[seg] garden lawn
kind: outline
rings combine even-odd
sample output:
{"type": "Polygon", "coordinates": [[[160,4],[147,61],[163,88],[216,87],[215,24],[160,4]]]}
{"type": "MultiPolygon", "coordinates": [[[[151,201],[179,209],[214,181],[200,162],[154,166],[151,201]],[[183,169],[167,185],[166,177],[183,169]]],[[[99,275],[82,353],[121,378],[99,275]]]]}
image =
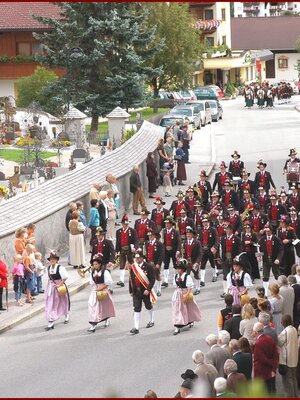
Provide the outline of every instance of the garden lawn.
{"type": "MultiPolygon", "coordinates": [[[[9,161],[13,161],[17,163],[20,163],[23,158],[24,150],[14,149],[0,149],[0,158],[9,161]]],[[[45,151],[40,153],[40,158],[45,159],[49,158],[50,157],[56,156],[58,154],[55,152],[49,151],[45,151]]],[[[33,155],[33,159],[34,161],[34,157],[33,155]]]]}

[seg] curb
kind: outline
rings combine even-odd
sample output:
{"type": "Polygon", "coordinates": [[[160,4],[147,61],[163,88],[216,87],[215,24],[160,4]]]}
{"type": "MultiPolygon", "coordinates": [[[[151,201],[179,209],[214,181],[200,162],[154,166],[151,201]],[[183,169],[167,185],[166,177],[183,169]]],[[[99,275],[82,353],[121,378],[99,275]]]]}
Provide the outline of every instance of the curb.
{"type": "Polygon", "coordinates": [[[299,113],[300,111],[300,104],[298,105],[296,105],[295,108],[299,113]]]}
{"type": "Polygon", "coordinates": [[[214,131],[211,130],[210,133],[211,151],[211,165],[208,169],[207,174],[209,177],[215,167],[216,159],[216,152],[215,139],[215,135],[214,131]]]}
{"type": "MultiPolygon", "coordinates": [[[[24,322],[37,315],[41,313],[45,310],[44,301],[42,304],[36,305],[35,309],[28,310],[27,314],[23,315],[21,315],[10,322],[4,326],[0,328],[0,334],[1,334],[24,322]]],[[[69,293],[70,297],[75,294],[84,289],[88,286],[89,282],[88,279],[81,284],[78,284],[73,287],[69,288],[69,293]]]]}

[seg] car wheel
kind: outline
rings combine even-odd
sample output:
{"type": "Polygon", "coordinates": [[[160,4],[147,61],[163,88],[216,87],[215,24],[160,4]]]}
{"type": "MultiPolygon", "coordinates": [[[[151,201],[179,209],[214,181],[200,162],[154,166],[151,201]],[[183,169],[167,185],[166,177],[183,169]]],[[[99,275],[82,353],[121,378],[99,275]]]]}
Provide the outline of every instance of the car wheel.
{"type": "Polygon", "coordinates": [[[222,113],[219,118],[220,119],[222,120],[223,116],[222,117],[222,113]]]}
{"type": "Polygon", "coordinates": [[[202,127],[205,127],[206,123],[206,117],[204,120],[204,124],[203,122],[202,127]]]}

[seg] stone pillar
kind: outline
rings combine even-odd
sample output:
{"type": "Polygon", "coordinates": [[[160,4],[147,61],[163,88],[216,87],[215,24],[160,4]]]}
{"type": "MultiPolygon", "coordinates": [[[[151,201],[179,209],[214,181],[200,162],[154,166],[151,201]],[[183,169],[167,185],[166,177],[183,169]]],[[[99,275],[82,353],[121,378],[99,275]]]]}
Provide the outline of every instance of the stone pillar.
{"type": "Polygon", "coordinates": [[[119,147],[122,143],[121,144],[122,135],[125,131],[125,121],[131,116],[126,111],[119,107],[116,107],[113,111],[106,116],[108,120],[108,125],[109,139],[111,143],[117,147],[119,147]]]}
{"type": "Polygon", "coordinates": [[[85,123],[86,115],[74,107],[71,107],[70,109],[64,117],[65,121],[65,132],[71,142],[76,144],[77,148],[81,149],[85,148],[87,143],[86,138],[85,123]]]}

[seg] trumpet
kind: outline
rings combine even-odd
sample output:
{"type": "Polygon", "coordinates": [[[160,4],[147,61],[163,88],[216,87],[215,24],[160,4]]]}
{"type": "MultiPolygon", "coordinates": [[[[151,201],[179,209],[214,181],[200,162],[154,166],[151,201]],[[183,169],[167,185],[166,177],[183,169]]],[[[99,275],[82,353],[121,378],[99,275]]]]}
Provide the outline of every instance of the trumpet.
{"type": "Polygon", "coordinates": [[[84,278],[86,273],[87,272],[91,270],[92,268],[92,266],[89,266],[81,269],[77,269],[77,271],[80,276],[80,277],[84,278]]]}

